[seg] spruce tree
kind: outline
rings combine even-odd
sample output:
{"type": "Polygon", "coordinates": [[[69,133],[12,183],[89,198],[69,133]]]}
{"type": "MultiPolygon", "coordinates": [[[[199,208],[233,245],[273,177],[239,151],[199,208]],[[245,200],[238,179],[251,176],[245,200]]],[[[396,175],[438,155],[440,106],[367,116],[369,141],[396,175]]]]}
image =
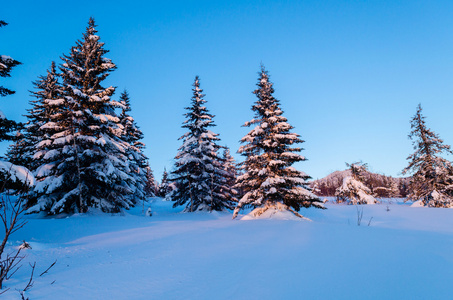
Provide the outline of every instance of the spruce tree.
{"type": "Polygon", "coordinates": [[[425,118],[422,114],[422,106],[419,104],[415,115],[411,121],[411,130],[409,137],[412,141],[415,152],[406,158],[409,162],[408,166],[403,170],[403,174],[409,173],[413,175],[410,179],[408,199],[415,200],[421,200],[425,206],[440,207],[453,207],[453,169],[451,163],[439,155],[444,154],[453,154],[449,145],[445,145],[438,135],[429,129],[426,125],[425,118]]]}
{"type": "Polygon", "coordinates": [[[114,87],[104,88],[101,84],[116,67],[110,59],[104,57],[108,51],[104,49],[104,43],[99,40],[94,19],[90,18],[82,39],[76,42],[69,54],[62,57],[63,63],[60,68],[62,81],[61,99],[51,101],[55,109],[51,112],[50,121],[40,127],[52,130],[52,135],[46,140],[41,141],[39,145],[47,147],[40,152],[42,164],[35,169],[38,182],[29,204],[37,203],[30,208],[30,212],[43,210],[51,214],[61,213],[86,212],[91,206],[106,212],[118,212],[122,208],[128,208],[136,202],[131,196],[135,191],[135,181],[128,163],[128,150],[129,144],[122,140],[123,128],[115,109],[122,106],[120,102],[113,101],[111,97],[115,91],[114,87]]]}
{"type": "Polygon", "coordinates": [[[219,194],[224,198],[224,202],[228,204],[230,209],[234,208],[233,203],[238,203],[238,191],[234,187],[238,173],[237,166],[233,157],[231,156],[229,148],[225,147],[222,154],[223,165],[222,163],[224,173],[219,176],[220,185],[220,189],[219,194]]]}
{"type": "Polygon", "coordinates": [[[157,194],[157,187],[155,178],[152,170],[149,165],[146,168],[145,166],[146,178],[146,184],[144,190],[146,198],[147,197],[155,197],[157,194]]]}
{"type": "Polygon", "coordinates": [[[158,196],[162,198],[166,198],[166,197],[170,191],[168,179],[168,174],[166,170],[166,168],[164,168],[164,171],[162,177],[161,182],[158,187],[158,196]]]}
{"type": "Polygon", "coordinates": [[[27,121],[23,131],[18,133],[18,139],[15,144],[11,145],[6,155],[11,163],[23,165],[33,172],[39,164],[44,149],[49,145],[40,142],[47,141],[52,134],[58,132],[51,128],[41,127],[51,121],[50,117],[53,110],[58,110],[61,105],[61,87],[58,81],[55,62],[52,62],[46,76],[41,76],[33,83],[35,90],[31,92],[32,96],[36,99],[30,101],[31,108],[27,110],[27,121]]]}
{"type": "Polygon", "coordinates": [[[213,119],[214,116],[209,113],[205,105],[206,101],[202,98],[205,96],[200,88],[199,78],[197,76],[193,85],[193,94],[190,107],[186,107],[187,112],[185,115],[186,119],[182,127],[189,130],[180,138],[183,142],[176,157],[175,169],[172,173],[171,181],[175,183],[176,189],[171,193],[171,198],[174,202],[174,207],[185,205],[185,212],[202,211],[210,211],[214,210],[219,211],[230,207],[223,197],[220,193],[220,187],[219,176],[225,172],[222,169],[221,160],[217,154],[220,147],[215,143],[219,140],[218,135],[207,129],[214,126],[213,119]]]}
{"type": "Polygon", "coordinates": [[[257,84],[258,88],[253,93],[259,98],[251,108],[256,114],[251,121],[244,123],[246,127],[255,126],[248,134],[241,139],[242,145],[238,152],[245,157],[245,161],[240,166],[245,173],[238,177],[236,187],[245,193],[234,210],[234,219],[241,209],[247,206],[257,209],[253,215],[258,215],[270,208],[288,209],[301,218],[297,212],[303,207],[313,206],[323,208],[321,200],[311,192],[307,182],[311,177],[291,166],[296,162],[307,160],[302,156],[296,153],[304,149],[293,145],[304,142],[298,134],[291,132],[293,128],[287,121],[280,107],[280,101],[273,97],[274,89],[267,72],[262,65],[257,84]]]}
{"type": "Polygon", "coordinates": [[[29,166],[32,160],[27,148],[28,148],[28,141],[25,137],[25,134],[20,130],[16,132],[15,142],[9,146],[5,155],[7,160],[14,165],[18,165],[23,166],[29,169],[31,168],[29,166]]]}
{"type": "Polygon", "coordinates": [[[375,198],[372,195],[372,191],[364,184],[365,180],[365,176],[367,171],[367,164],[356,162],[357,163],[346,164],[350,169],[351,175],[343,178],[343,182],[341,186],[337,188],[335,195],[338,203],[346,202],[346,203],[354,205],[359,204],[373,204],[377,202],[375,198]]]}
{"type": "Polygon", "coordinates": [[[129,167],[132,172],[131,174],[135,180],[134,191],[131,196],[137,200],[143,200],[147,196],[145,191],[152,192],[147,189],[148,180],[147,176],[153,174],[148,164],[147,159],[143,152],[146,145],[141,141],[144,136],[133,118],[130,114],[131,110],[130,98],[128,93],[125,89],[121,95],[119,101],[122,106],[122,111],[119,117],[120,119],[120,123],[123,127],[122,140],[129,144],[126,150],[129,161],[129,167]]]}
{"type": "MultiPolygon", "coordinates": [[[[21,129],[21,124],[16,122],[12,120],[7,119],[3,112],[0,109],[0,141],[12,141],[17,140],[16,131],[21,129]]],[[[20,62],[14,59],[9,56],[0,54],[0,77],[3,78],[11,77],[11,72],[13,68],[21,64],[20,62]]],[[[16,92],[5,87],[0,85],[0,97],[4,97],[15,93],[16,92]]],[[[6,26],[8,24],[0,19],[0,27],[6,26]]]]}
{"type": "MultiPolygon", "coordinates": [[[[0,160],[0,183],[2,183],[1,189],[11,189],[22,192],[30,186],[34,184],[34,179],[29,170],[21,166],[0,160]]],[[[0,109],[0,141],[12,141],[21,140],[23,137],[21,131],[24,125],[15,121],[7,119],[4,113],[0,109]]],[[[20,62],[14,59],[9,56],[0,54],[0,78],[4,78],[11,77],[11,72],[14,67],[21,64],[20,62]]],[[[16,92],[1,85],[0,86],[0,97],[4,97],[15,93],[16,92]]],[[[4,21],[0,20],[0,27],[6,26],[8,24],[4,21]]],[[[20,151],[20,149],[16,149],[13,151],[20,151]]],[[[14,162],[20,162],[19,160],[14,162]]]]}

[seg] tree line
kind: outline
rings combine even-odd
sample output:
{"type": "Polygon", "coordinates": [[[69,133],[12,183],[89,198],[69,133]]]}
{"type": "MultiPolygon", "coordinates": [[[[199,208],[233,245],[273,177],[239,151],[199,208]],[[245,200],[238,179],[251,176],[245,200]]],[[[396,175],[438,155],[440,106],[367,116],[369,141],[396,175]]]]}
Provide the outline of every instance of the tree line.
{"type": "MultiPolygon", "coordinates": [[[[115,86],[104,87],[103,82],[116,68],[115,64],[105,56],[108,52],[100,40],[94,19],[90,18],[85,32],[68,53],[62,56],[60,64],[53,62],[44,76],[40,76],[35,82],[25,125],[15,122],[0,114],[0,140],[14,141],[6,155],[10,163],[28,168],[37,181],[27,197],[28,212],[44,211],[50,214],[84,212],[94,207],[105,212],[117,212],[135,205],[149,196],[162,196],[174,201],[174,206],[184,206],[187,212],[231,209],[235,218],[243,208],[254,208],[259,213],[276,206],[298,213],[302,207],[325,208],[317,194],[320,186],[309,187],[310,176],[291,165],[307,159],[299,154],[303,149],[299,145],[304,142],[284,116],[278,99],[273,96],[274,89],[267,70],[262,65],[258,75],[257,89],[253,91],[257,99],[252,108],[255,117],[243,125],[252,129],[241,140],[241,145],[238,151],[245,159],[242,163],[236,164],[227,147],[221,145],[218,133],[213,132],[215,116],[209,113],[198,75],[194,80],[190,105],[186,109],[185,119],[182,126],[187,132],[180,138],[181,144],[171,173],[164,172],[164,178],[158,188],[144,151],[143,133],[131,115],[131,101],[127,91],[123,91],[118,99],[114,100],[115,86]]],[[[412,174],[407,185],[408,199],[423,201],[424,205],[450,207],[453,199],[453,170],[449,161],[441,157],[442,153],[451,153],[450,147],[426,126],[420,105],[411,123],[411,137],[416,152],[408,157],[409,165],[403,172],[412,174]]],[[[372,203],[372,193],[395,194],[398,188],[391,181],[380,187],[367,187],[366,165],[354,163],[350,165],[350,174],[335,191],[338,201],[354,204],[372,203]]],[[[21,63],[2,54],[0,64],[0,77],[9,77],[12,69],[21,63]]],[[[22,180],[11,180],[7,170],[0,168],[0,179],[12,189],[22,180]]],[[[0,96],[6,96],[14,92],[0,86],[0,96]]],[[[0,26],[7,25],[2,21],[0,26]]]]}

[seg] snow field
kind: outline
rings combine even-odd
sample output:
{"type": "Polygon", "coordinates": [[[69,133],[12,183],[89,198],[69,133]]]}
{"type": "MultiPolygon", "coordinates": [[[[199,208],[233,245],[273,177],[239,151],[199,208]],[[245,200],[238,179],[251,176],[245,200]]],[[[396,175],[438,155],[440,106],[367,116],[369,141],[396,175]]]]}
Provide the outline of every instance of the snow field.
{"type": "Polygon", "coordinates": [[[286,220],[285,213],[272,214],[273,219],[231,220],[232,213],[180,213],[182,208],[171,209],[172,203],[155,198],[151,204],[154,216],[145,218],[140,205],[122,215],[91,214],[87,215],[75,215],[65,218],[45,218],[35,215],[27,216],[29,223],[13,236],[11,248],[18,245],[24,240],[29,241],[33,249],[25,251],[27,255],[24,265],[12,279],[5,284],[12,289],[2,296],[6,299],[21,299],[14,289],[25,286],[30,271],[27,263],[36,261],[35,286],[26,294],[33,299],[303,299],[449,299],[453,292],[451,281],[453,277],[453,209],[417,208],[394,201],[391,205],[381,204],[363,207],[362,226],[357,226],[357,206],[327,204],[328,210],[304,209],[300,212],[313,221],[286,220]],[[47,274],[39,276],[56,258],[58,263],[47,274]]]}

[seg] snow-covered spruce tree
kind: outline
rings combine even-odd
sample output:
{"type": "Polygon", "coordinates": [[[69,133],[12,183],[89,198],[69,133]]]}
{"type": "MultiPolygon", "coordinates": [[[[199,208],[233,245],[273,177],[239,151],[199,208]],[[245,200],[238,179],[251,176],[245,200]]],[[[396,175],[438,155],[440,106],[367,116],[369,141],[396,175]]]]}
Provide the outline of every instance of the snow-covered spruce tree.
{"type": "Polygon", "coordinates": [[[27,151],[27,147],[28,141],[25,136],[21,129],[16,132],[15,142],[13,144],[9,145],[6,154],[5,154],[7,161],[15,165],[19,165],[29,168],[29,164],[31,161],[31,157],[27,151]]]}
{"type": "Polygon", "coordinates": [[[171,200],[175,202],[173,206],[177,206],[186,205],[184,212],[222,210],[231,206],[219,192],[221,183],[218,179],[225,173],[222,169],[221,159],[217,154],[220,147],[215,143],[219,140],[218,135],[207,129],[214,126],[213,117],[207,110],[200,85],[198,76],[196,76],[193,90],[192,105],[185,108],[189,111],[185,114],[186,119],[182,127],[189,130],[180,138],[183,142],[176,157],[175,169],[172,173],[171,180],[175,183],[176,189],[171,194],[171,200]]]}
{"type": "Polygon", "coordinates": [[[144,190],[146,198],[147,197],[155,197],[157,194],[157,186],[155,178],[152,170],[150,166],[148,164],[146,168],[145,166],[146,178],[146,184],[144,190]]]}
{"type": "Polygon", "coordinates": [[[303,142],[298,134],[291,132],[293,128],[282,114],[279,101],[273,96],[274,90],[267,71],[262,65],[257,84],[258,88],[253,93],[259,98],[252,107],[256,117],[243,125],[248,127],[254,125],[256,127],[240,140],[243,145],[237,151],[245,157],[245,161],[240,165],[244,173],[238,177],[236,187],[244,192],[234,211],[233,219],[246,205],[255,208],[254,215],[256,216],[271,208],[286,209],[292,211],[296,216],[303,217],[297,212],[303,207],[314,206],[320,208],[324,208],[320,199],[312,193],[306,181],[311,177],[303,172],[296,170],[292,165],[296,162],[307,160],[302,156],[298,154],[302,149],[293,145],[303,142]]]}
{"type": "Polygon", "coordinates": [[[164,171],[162,177],[161,182],[158,187],[158,196],[162,198],[166,198],[167,194],[170,192],[168,178],[168,174],[166,170],[166,168],[164,168],[164,171]]]}
{"type": "Polygon", "coordinates": [[[351,172],[351,175],[344,178],[341,186],[337,188],[335,195],[337,198],[337,203],[347,202],[349,204],[376,204],[376,199],[370,194],[372,194],[371,190],[363,183],[365,179],[364,177],[367,170],[367,165],[360,162],[355,162],[357,163],[346,164],[349,168],[351,172]]]}
{"type": "Polygon", "coordinates": [[[82,39],[77,41],[75,46],[71,48],[70,54],[62,57],[64,63],[60,68],[62,80],[62,99],[52,100],[54,107],[49,122],[41,126],[41,129],[51,129],[53,134],[47,139],[40,142],[40,146],[47,146],[41,150],[42,164],[35,171],[38,180],[30,204],[36,203],[28,212],[45,211],[51,214],[81,212],[85,212],[91,207],[98,208],[105,212],[116,212],[135,204],[133,197],[135,180],[128,165],[128,150],[129,144],[122,140],[123,128],[115,111],[116,107],[122,107],[121,103],[111,100],[115,87],[104,88],[101,84],[117,66],[104,56],[108,51],[104,49],[104,43],[99,41],[94,20],[90,18],[82,39]]]}
{"type": "Polygon", "coordinates": [[[7,153],[8,160],[13,163],[22,165],[33,171],[40,165],[40,160],[44,149],[47,145],[38,144],[42,141],[48,140],[51,135],[57,132],[51,128],[40,128],[51,121],[50,117],[53,110],[58,110],[61,103],[61,87],[58,81],[58,75],[56,72],[56,67],[55,62],[52,62],[46,76],[40,76],[37,81],[32,82],[36,91],[30,92],[35,99],[30,101],[31,108],[27,110],[27,121],[23,131],[18,133],[18,139],[15,144],[11,145],[7,153]]]}
{"type": "Polygon", "coordinates": [[[237,166],[233,157],[231,156],[229,148],[225,147],[222,154],[223,166],[224,174],[218,178],[221,182],[219,194],[223,196],[225,201],[232,204],[238,202],[238,193],[234,186],[238,175],[238,171],[237,166]]]}
{"type": "Polygon", "coordinates": [[[450,146],[443,144],[443,140],[426,126],[425,118],[422,114],[422,106],[419,104],[417,111],[411,122],[411,132],[408,136],[412,141],[415,152],[408,157],[409,165],[403,170],[403,174],[409,173],[412,174],[409,185],[409,190],[408,199],[415,200],[421,200],[425,206],[438,207],[453,207],[453,169],[451,163],[439,155],[446,153],[452,154],[450,146]]]}
{"type": "MultiPolygon", "coordinates": [[[[0,190],[9,189],[13,189],[21,192],[27,190],[29,186],[34,185],[34,179],[29,170],[21,166],[13,164],[12,163],[0,160],[0,190]]],[[[16,132],[22,130],[23,124],[7,119],[3,112],[0,109],[0,141],[13,141],[20,140],[22,136],[21,132],[16,132]]],[[[0,78],[11,77],[10,73],[14,67],[21,64],[20,62],[6,55],[0,55],[0,78]]],[[[0,85],[0,97],[4,97],[15,93],[16,92],[0,85]]],[[[0,27],[7,26],[6,22],[0,20],[0,27]]]]}
{"type": "MultiPolygon", "coordinates": [[[[120,122],[123,127],[122,140],[131,145],[126,149],[129,162],[129,167],[132,175],[135,181],[133,194],[130,195],[137,200],[144,200],[146,196],[147,178],[148,173],[147,168],[151,170],[148,164],[147,159],[143,152],[145,145],[142,141],[144,135],[137,125],[130,113],[131,109],[130,102],[130,98],[128,93],[125,89],[120,96],[120,102],[122,105],[122,111],[119,117],[120,118],[120,122]]],[[[152,170],[150,174],[152,175],[152,170]]]]}
{"type": "MultiPolygon", "coordinates": [[[[7,119],[3,112],[0,109],[0,141],[11,141],[16,140],[16,131],[21,128],[21,124],[16,122],[12,120],[7,119]]],[[[10,73],[14,67],[21,64],[20,62],[6,55],[0,55],[0,77],[2,78],[11,77],[10,73]]],[[[0,85],[0,97],[3,97],[14,94],[15,92],[5,87],[0,85]]],[[[6,26],[8,24],[0,19],[0,27],[6,26]]]]}

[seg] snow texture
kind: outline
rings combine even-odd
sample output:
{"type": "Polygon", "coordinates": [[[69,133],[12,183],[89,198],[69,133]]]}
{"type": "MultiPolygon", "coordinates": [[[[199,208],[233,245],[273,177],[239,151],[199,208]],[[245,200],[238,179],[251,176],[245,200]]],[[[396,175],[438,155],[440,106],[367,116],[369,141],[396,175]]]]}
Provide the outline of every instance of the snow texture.
{"type": "Polygon", "coordinates": [[[394,198],[392,204],[364,206],[363,225],[357,226],[356,206],[327,203],[328,210],[307,209],[302,211],[313,222],[285,220],[283,216],[246,221],[231,220],[231,214],[223,212],[180,214],[182,207],[172,210],[171,203],[156,199],[151,204],[153,216],[147,217],[140,206],[123,215],[105,215],[94,210],[88,215],[76,215],[60,218],[41,218],[35,214],[27,216],[28,224],[14,235],[6,249],[7,253],[27,241],[33,247],[22,252],[27,255],[22,267],[11,280],[5,282],[5,288],[11,288],[1,299],[21,300],[16,290],[25,287],[31,273],[27,263],[36,261],[36,274],[40,274],[57,259],[56,265],[42,276],[35,276],[33,288],[25,294],[31,299],[59,300],[66,299],[334,299],[450,299],[453,292],[452,284],[453,210],[425,207],[415,208],[394,198]],[[371,225],[366,226],[372,216],[371,225]]]}

